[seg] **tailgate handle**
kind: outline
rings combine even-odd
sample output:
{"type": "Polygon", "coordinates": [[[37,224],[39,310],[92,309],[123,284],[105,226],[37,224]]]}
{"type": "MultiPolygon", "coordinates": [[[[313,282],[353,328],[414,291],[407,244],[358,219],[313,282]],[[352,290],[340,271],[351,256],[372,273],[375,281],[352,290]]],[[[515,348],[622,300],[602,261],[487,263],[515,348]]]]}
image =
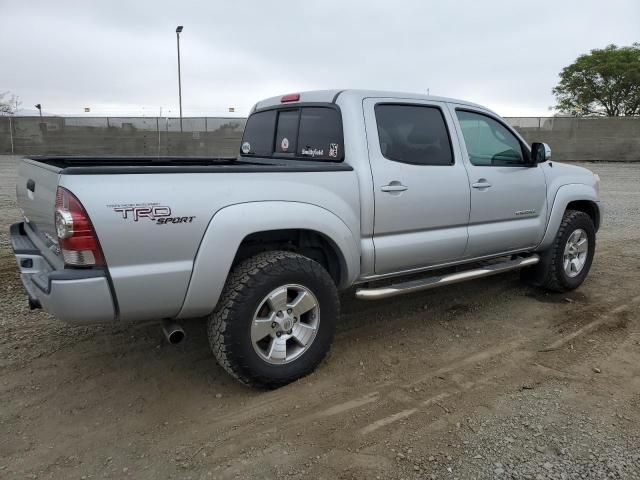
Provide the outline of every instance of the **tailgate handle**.
{"type": "Polygon", "coordinates": [[[34,193],[35,193],[35,182],[33,179],[29,179],[27,182],[26,187],[28,190],[34,193]]]}

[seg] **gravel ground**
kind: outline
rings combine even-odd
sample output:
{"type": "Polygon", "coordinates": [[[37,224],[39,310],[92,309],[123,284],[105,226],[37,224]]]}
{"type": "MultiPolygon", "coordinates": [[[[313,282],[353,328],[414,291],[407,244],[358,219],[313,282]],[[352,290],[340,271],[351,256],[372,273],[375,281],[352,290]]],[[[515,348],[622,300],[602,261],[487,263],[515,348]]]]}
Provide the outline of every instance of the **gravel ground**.
{"type": "Polygon", "coordinates": [[[600,175],[606,211],[592,272],[582,288],[564,295],[549,294],[520,284],[517,273],[375,303],[365,303],[343,296],[343,315],[332,354],[313,375],[274,392],[247,390],[229,378],[210,355],[202,321],[186,324],[188,340],[175,348],[163,343],[157,324],[70,327],[41,312],[29,312],[7,240],[7,227],[20,217],[14,201],[17,157],[0,157],[0,329],[0,478],[182,478],[469,479],[569,479],[640,478],[640,172],[640,164],[584,164],[600,175]]]}

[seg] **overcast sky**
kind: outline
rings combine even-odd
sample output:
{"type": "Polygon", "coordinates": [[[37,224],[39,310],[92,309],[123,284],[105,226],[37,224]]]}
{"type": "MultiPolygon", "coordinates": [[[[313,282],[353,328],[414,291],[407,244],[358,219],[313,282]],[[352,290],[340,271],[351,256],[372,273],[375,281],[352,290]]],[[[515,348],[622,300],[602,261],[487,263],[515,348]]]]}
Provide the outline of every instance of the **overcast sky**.
{"type": "Polygon", "coordinates": [[[40,102],[46,112],[78,114],[90,106],[92,115],[156,115],[162,105],[164,114],[177,115],[177,63],[175,26],[184,25],[181,41],[184,115],[225,115],[229,106],[236,107],[236,115],[245,115],[256,101],[264,97],[303,90],[333,88],[361,88],[421,92],[467,99],[487,106],[506,116],[549,115],[559,71],[582,53],[611,44],[627,45],[640,40],[640,0],[436,1],[370,0],[359,2],[346,0],[298,1],[235,0],[198,2],[153,0],[64,1],[0,0],[0,92],[8,90],[21,97],[25,110],[40,102]]]}

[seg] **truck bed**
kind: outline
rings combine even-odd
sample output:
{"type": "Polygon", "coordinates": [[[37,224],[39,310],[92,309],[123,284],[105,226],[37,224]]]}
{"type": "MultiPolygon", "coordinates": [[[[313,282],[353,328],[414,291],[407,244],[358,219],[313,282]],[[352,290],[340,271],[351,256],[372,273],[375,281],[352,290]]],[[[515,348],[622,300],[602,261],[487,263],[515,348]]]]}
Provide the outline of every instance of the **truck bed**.
{"type": "Polygon", "coordinates": [[[143,156],[57,156],[27,156],[25,161],[38,163],[41,167],[46,165],[66,175],[133,174],[167,173],[235,173],[288,172],[321,172],[350,171],[354,169],[347,164],[339,162],[318,161],[306,160],[302,161],[284,158],[264,158],[210,157],[176,156],[155,157],[143,156]]]}
{"type": "MultiPolygon", "coordinates": [[[[261,230],[280,229],[279,225],[288,226],[288,218],[302,209],[308,213],[301,217],[308,229],[322,230],[335,219],[342,230],[338,238],[359,238],[359,193],[356,174],[351,166],[338,162],[287,159],[194,157],[135,157],[39,156],[22,159],[18,170],[17,197],[25,218],[23,230],[53,270],[65,270],[57,240],[54,214],[58,188],[64,188],[79,200],[91,221],[104,256],[112,286],[116,315],[123,320],[174,317],[181,311],[200,246],[209,231],[215,238],[229,243],[232,233],[257,224],[261,230]],[[150,217],[136,217],[127,209],[159,207],[177,222],[156,222],[150,217]],[[215,216],[219,221],[223,212],[240,211],[243,205],[262,206],[265,212],[250,216],[232,215],[228,223],[212,225],[215,216]]],[[[207,253],[213,265],[208,271],[215,271],[228,260],[223,257],[228,254],[232,263],[235,251],[216,246],[215,253],[207,253]]],[[[239,242],[251,232],[241,232],[239,242]]]]}

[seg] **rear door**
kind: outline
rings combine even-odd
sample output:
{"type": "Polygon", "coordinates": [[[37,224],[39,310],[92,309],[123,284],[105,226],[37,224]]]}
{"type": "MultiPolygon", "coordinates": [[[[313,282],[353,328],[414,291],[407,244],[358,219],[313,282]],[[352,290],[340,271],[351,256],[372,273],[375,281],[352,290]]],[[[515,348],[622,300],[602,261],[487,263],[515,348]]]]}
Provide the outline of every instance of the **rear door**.
{"type": "Polygon", "coordinates": [[[374,226],[375,274],[385,274],[421,268],[459,259],[466,249],[470,194],[467,173],[462,163],[458,142],[452,142],[453,123],[444,103],[393,98],[368,98],[363,101],[368,146],[374,186],[375,216],[374,226]]]}
{"type": "Polygon", "coordinates": [[[537,245],[544,234],[546,214],[546,183],[544,173],[538,165],[529,166],[527,147],[501,119],[486,112],[465,107],[453,109],[460,132],[461,147],[465,152],[465,161],[469,176],[471,196],[471,208],[469,224],[469,241],[465,256],[478,257],[526,249],[537,245]]]}

